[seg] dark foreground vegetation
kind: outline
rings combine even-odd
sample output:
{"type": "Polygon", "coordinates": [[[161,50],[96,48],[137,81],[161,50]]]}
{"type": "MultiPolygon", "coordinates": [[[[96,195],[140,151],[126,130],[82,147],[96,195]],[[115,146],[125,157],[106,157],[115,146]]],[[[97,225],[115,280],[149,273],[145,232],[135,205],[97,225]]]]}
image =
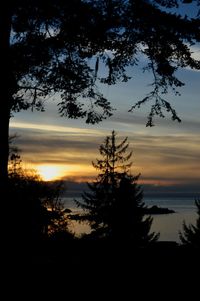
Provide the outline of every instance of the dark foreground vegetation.
{"type": "Polygon", "coordinates": [[[70,242],[64,241],[51,241],[45,242],[33,248],[32,265],[33,271],[41,271],[39,277],[48,277],[45,279],[50,279],[58,277],[65,287],[61,287],[61,291],[70,284],[80,287],[83,283],[87,285],[82,293],[92,290],[92,287],[101,287],[99,293],[106,288],[112,289],[113,294],[123,287],[123,283],[127,281],[128,290],[137,289],[147,283],[157,285],[161,282],[163,286],[169,292],[166,286],[176,285],[181,279],[186,281],[185,274],[189,272],[190,277],[189,281],[194,278],[195,271],[198,271],[200,267],[199,256],[199,249],[180,246],[173,242],[158,242],[154,245],[142,248],[136,248],[129,242],[93,241],[75,240],[70,242]],[[119,287],[115,286],[116,283],[119,287]]]}
{"type": "Polygon", "coordinates": [[[35,276],[32,288],[34,293],[41,295],[42,291],[45,297],[55,294],[56,298],[60,300],[64,296],[75,299],[78,298],[96,300],[112,300],[116,298],[122,300],[137,300],[138,296],[143,297],[157,297],[160,299],[164,296],[169,298],[176,295],[187,294],[192,298],[199,291],[198,284],[199,279],[196,274],[199,270],[200,266],[198,249],[179,246],[172,242],[157,242],[154,246],[150,246],[142,248],[136,248],[128,242],[95,241],[75,240],[71,242],[63,241],[55,242],[49,241],[33,248],[31,272],[35,276]]]}

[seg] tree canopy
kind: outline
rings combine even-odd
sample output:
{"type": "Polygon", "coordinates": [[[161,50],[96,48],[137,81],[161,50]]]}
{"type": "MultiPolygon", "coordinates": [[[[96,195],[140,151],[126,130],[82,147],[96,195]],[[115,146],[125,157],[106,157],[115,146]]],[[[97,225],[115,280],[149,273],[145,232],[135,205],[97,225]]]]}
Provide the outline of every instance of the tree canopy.
{"type": "MultiPolygon", "coordinates": [[[[59,98],[59,113],[69,118],[85,118],[87,123],[97,123],[110,116],[113,109],[109,101],[98,89],[98,83],[111,85],[121,81],[127,81],[130,75],[126,72],[128,66],[135,67],[138,63],[138,54],[146,56],[147,64],[144,70],[150,70],[153,75],[152,91],[132,106],[131,111],[150,100],[153,101],[147,123],[148,127],[153,125],[153,116],[157,114],[164,118],[164,110],[171,112],[173,120],[180,120],[171,104],[163,98],[163,93],[167,93],[169,87],[175,90],[184,84],[176,76],[177,69],[187,67],[200,70],[200,62],[192,57],[192,52],[190,46],[200,41],[200,22],[198,13],[194,18],[186,17],[169,10],[184,5],[190,1],[130,0],[76,0],[72,1],[60,0],[20,0],[16,1],[10,0],[5,3],[1,9],[0,16],[0,36],[1,68],[2,75],[1,86],[0,138],[2,145],[0,152],[0,175],[2,184],[7,176],[9,119],[13,112],[29,108],[39,110],[44,110],[44,100],[53,95],[59,98]],[[100,72],[104,67],[104,73],[100,72]]],[[[200,1],[193,1],[196,5],[196,10],[200,1]]]]}
{"type": "Polygon", "coordinates": [[[126,67],[138,65],[138,55],[142,53],[147,59],[147,64],[145,68],[152,71],[154,79],[152,92],[134,105],[132,109],[151,99],[155,101],[149,116],[148,125],[152,125],[152,118],[155,113],[163,117],[162,107],[171,113],[173,119],[179,119],[175,111],[168,102],[163,99],[162,92],[166,93],[169,87],[175,90],[184,84],[177,78],[175,73],[178,68],[189,67],[195,69],[200,69],[200,62],[192,57],[190,46],[200,41],[200,21],[198,17],[191,19],[166,10],[166,8],[178,7],[178,1],[133,1],[115,0],[83,1],[79,0],[71,1],[58,0],[42,1],[33,0],[16,2],[11,8],[10,56],[13,79],[12,92],[13,97],[12,110],[19,110],[29,108],[43,109],[43,99],[53,93],[60,93],[59,113],[70,118],[86,118],[86,122],[91,123],[98,122],[112,114],[112,109],[110,103],[98,90],[98,82],[110,85],[120,80],[126,81],[130,78],[126,73],[126,67]],[[101,63],[105,65],[106,70],[102,75],[99,71],[101,63]]]}

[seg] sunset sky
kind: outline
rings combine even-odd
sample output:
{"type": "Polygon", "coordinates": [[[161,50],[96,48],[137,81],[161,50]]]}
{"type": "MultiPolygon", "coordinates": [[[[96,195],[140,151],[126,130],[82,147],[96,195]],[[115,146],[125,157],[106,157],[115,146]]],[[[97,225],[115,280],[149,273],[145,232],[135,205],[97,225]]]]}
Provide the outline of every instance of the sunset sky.
{"type": "MultiPolygon", "coordinates": [[[[145,97],[147,93],[151,91],[152,76],[148,73],[143,73],[138,67],[128,71],[134,76],[128,83],[122,83],[115,86],[99,86],[105,95],[116,109],[112,117],[97,125],[86,125],[83,120],[70,120],[59,116],[57,109],[58,97],[56,96],[46,101],[45,112],[36,112],[27,111],[18,113],[11,119],[10,134],[16,133],[19,137],[16,141],[17,146],[22,150],[21,155],[26,167],[34,168],[47,180],[55,179],[59,177],[74,181],[87,181],[95,178],[97,172],[90,163],[99,157],[98,148],[106,136],[111,134],[112,129],[117,132],[119,141],[127,136],[133,155],[132,159],[133,163],[132,174],[141,173],[140,182],[158,187],[174,188],[179,190],[200,192],[200,103],[199,99],[200,91],[200,72],[187,69],[179,70],[177,75],[185,83],[184,87],[179,89],[181,96],[175,96],[169,92],[164,98],[170,100],[182,121],[181,123],[173,122],[168,114],[165,119],[155,118],[155,126],[151,128],[145,126],[150,106],[145,106],[132,113],[127,113],[132,104],[145,97]]],[[[200,59],[200,47],[194,46],[192,50],[195,57],[200,59]]],[[[145,64],[145,59],[141,57],[140,67],[145,64]]]]}
{"type": "Polygon", "coordinates": [[[133,113],[127,113],[132,103],[140,99],[152,88],[147,85],[152,81],[150,75],[139,75],[139,70],[136,70],[137,77],[125,84],[119,84],[113,87],[104,87],[105,94],[111,101],[116,110],[111,118],[96,125],[86,125],[83,120],[71,120],[60,117],[57,112],[56,99],[47,101],[46,106],[46,112],[33,112],[29,111],[18,113],[11,119],[10,134],[17,133],[19,137],[16,142],[22,152],[22,158],[27,167],[33,167],[48,180],[52,178],[63,177],[73,180],[80,181],[88,180],[96,175],[96,170],[91,166],[91,161],[99,157],[98,148],[106,136],[111,134],[112,129],[117,130],[119,140],[128,136],[130,144],[130,150],[133,150],[133,173],[141,172],[141,179],[142,183],[167,186],[188,184],[194,186],[199,190],[200,170],[200,107],[199,96],[200,88],[199,84],[200,72],[185,70],[179,72],[179,76],[187,84],[180,91],[182,96],[178,97],[171,94],[166,95],[166,99],[171,99],[182,121],[181,123],[173,122],[168,115],[165,119],[156,118],[154,127],[145,127],[148,105],[133,113]]]}

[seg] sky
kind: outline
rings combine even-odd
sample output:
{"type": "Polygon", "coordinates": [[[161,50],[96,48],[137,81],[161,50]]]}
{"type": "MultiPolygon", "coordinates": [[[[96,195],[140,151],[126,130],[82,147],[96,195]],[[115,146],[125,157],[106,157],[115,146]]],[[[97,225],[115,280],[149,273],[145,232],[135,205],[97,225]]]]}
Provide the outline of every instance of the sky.
{"type": "MultiPolygon", "coordinates": [[[[149,85],[152,81],[152,74],[144,73],[138,68],[132,70],[133,78],[127,83],[121,83],[114,86],[108,86],[100,87],[105,95],[116,109],[112,117],[97,125],[86,125],[83,120],[71,120],[59,116],[57,108],[58,100],[54,97],[46,101],[45,112],[39,112],[25,111],[15,114],[11,120],[10,129],[10,134],[17,134],[16,145],[21,149],[21,157],[26,168],[33,168],[46,180],[62,178],[68,181],[84,182],[93,180],[97,175],[97,171],[92,167],[92,162],[99,158],[99,147],[106,136],[110,135],[112,130],[117,131],[117,138],[119,142],[128,136],[129,148],[133,153],[132,159],[133,163],[132,174],[141,173],[140,182],[147,189],[151,188],[157,191],[176,191],[200,193],[200,103],[199,99],[200,89],[200,72],[187,69],[180,70],[177,74],[180,79],[185,82],[185,86],[179,89],[181,96],[168,93],[165,97],[173,105],[182,121],[181,123],[171,120],[170,115],[163,119],[156,117],[154,127],[146,127],[147,115],[150,108],[148,104],[132,113],[127,112],[135,102],[145,97],[152,89],[149,85]]],[[[192,50],[195,57],[200,59],[200,47],[194,46],[192,50]]]]}

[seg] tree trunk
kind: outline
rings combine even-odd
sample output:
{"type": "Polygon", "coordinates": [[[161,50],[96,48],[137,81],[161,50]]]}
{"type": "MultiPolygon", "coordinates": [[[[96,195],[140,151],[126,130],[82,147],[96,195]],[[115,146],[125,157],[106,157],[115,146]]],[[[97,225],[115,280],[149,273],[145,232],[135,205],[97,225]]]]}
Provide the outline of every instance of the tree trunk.
{"type": "Polygon", "coordinates": [[[1,240],[3,248],[2,251],[6,255],[11,250],[15,249],[19,245],[18,240],[21,227],[20,225],[20,219],[19,215],[17,211],[18,205],[15,198],[11,196],[9,187],[8,176],[8,167],[9,145],[9,126],[11,102],[12,98],[14,83],[13,79],[14,77],[12,69],[12,64],[10,44],[11,32],[11,5],[12,1],[8,1],[4,3],[6,4],[1,6],[0,17],[0,70],[1,74],[0,87],[0,190],[1,212],[2,218],[4,219],[2,229],[1,236],[1,240]]]}
{"type": "Polygon", "coordinates": [[[0,181],[1,195],[5,195],[4,193],[7,186],[8,176],[8,158],[9,148],[8,144],[9,132],[10,107],[10,102],[12,98],[12,73],[11,69],[10,48],[10,43],[11,21],[11,15],[9,6],[4,8],[2,6],[0,14],[0,52],[1,56],[0,61],[1,79],[0,84],[0,143],[0,181]]]}

